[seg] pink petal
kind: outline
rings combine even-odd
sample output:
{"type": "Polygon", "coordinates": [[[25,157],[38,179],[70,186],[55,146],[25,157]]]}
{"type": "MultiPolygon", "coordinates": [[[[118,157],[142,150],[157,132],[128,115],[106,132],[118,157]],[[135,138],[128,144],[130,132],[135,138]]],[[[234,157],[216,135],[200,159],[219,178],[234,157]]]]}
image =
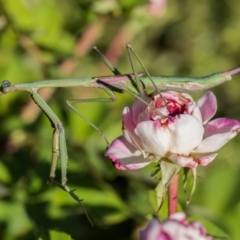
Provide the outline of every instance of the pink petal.
{"type": "Polygon", "coordinates": [[[146,110],[148,106],[149,105],[145,104],[151,102],[150,101],[151,99],[152,98],[148,97],[145,93],[137,95],[144,100],[140,101],[137,97],[135,100],[131,110],[132,114],[132,117],[133,121],[135,124],[136,126],[139,122],[139,118],[138,120],[140,114],[146,110]],[[144,101],[145,101],[146,103],[143,102],[144,101]]]}
{"type": "Polygon", "coordinates": [[[207,237],[203,239],[207,240],[212,240],[212,237],[211,236],[207,236],[207,234],[206,230],[200,222],[191,222],[190,224],[193,229],[198,229],[201,236],[205,236],[207,237]]]}
{"type": "MultiPolygon", "coordinates": [[[[155,240],[160,239],[162,238],[158,238],[161,233],[161,224],[157,219],[153,219],[155,220],[150,221],[147,226],[145,230],[140,231],[140,238],[138,239],[143,240],[155,240]]],[[[164,236],[163,240],[170,240],[164,236]]]]}
{"type": "Polygon", "coordinates": [[[204,137],[205,138],[212,135],[216,134],[225,133],[230,131],[234,131],[240,128],[240,122],[237,121],[237,120],[225,118],[218,118],[211,121],[207,124],[206,123],[204,137]]]}
{"type": "Polygon", "coordinates": [[[135,130],[136,135],[138,136],[141,141],[143,148],[146,152],[150,152],[155,154],[159,156],[163,156],[169,151],[171,142],[171,136],[167,127],[163,127],[159,126],[157,121],[146,121],[138,124],[135,130]]]}
{"type": "Polygon", "coordinates": [[[205,128],[205,136],[203,137],[206,137],[200,144],[197,148],[192,151],[192,153],[196,153],[201,154],[216,152],[217,151],[229,141],[234,137],[235,137],[240,130],[240,124],[238,121],[230,119],[224,118],[218,118],[208,123],[205,128]]]}
{"type": "Polygon", "coordinates": [[[180,213],[176,213],[171,216],[167,220],[163,222],[159,222],[159,221],[155,219],[150,222],[149,223],[146,229],[142,231],[140,231],[140,240],[177,240],[175,239],[184,240],[190,239],[199,240],[212,240],[212,237],[207,235],[206,231],[204,227],[201,223],[197,222],[189,222],[187,221],[185,216],[180,213]],[[180,216],[174,216],[177,215],[180,214],[180,216]]]}
{"type": "Polygon", "coordinates": [[[126,140],[131,144],[141,151],[144,155],[144,151],[142,149],[141,143],[139,138],[136,135],[134,130],[135,130],[136,125],[133,121],[132,116],[132,111],[130,108],[126,107],[125,107],[123,111],[122,117],[123,119],[123,134],[126,140]]]}
{"type": "Polygon", "coordinates": [[[202,120],[204,124],[208,122],[215,114],[217,110],[217,101],[215,96],[212,92],[208,92],[200,98],[197,102],[197,104],[199,107],[202,114],[202,120]]]}
{"type": "Polygon", "coordinates": [[[204,132],[204,129],[201,123],[197,119],[190,115],[185,114],[181,114],[179,119],[178,119],[173,123],[168,125],[168,128],[170,132],[172,139],[170,152],[175,153],[187,155],[195,148],[199,145],[202,140],[204,132]]]}
{"type": "Polygon", "coordinates": [[[175,153],[168,156],[169,161],[170,160],[177,165],[178,165],[182,167],[194,168],[198,166],[198,162],[196,158],[193,156],[187,156],[176,154],[175,153]]]}
{"type": "Polygon", "coordinates": [[[123,120],[123,128],[129,131],[129,132],[133,132],[134,134],[134,130],[136,126],[136,125],[133,121],[132,116],[132,112],[130,108],[129,107],[125,107],[123,110],[122,116],[123,120]]]}
{"type": "Polygon", "coordinates": [[[106,151],[104,156],[110,157],[115,167],[120,170],[133,170],[137,169],[142,168],[152,162],[145,158],[144,158],[141,152],[132,145],[122,136],[120,136],[112,142],[112,143],[106,151]]]}
{"type": "Polygon", "coordinates": [[[204,166],[208,165],[210,163],[215,159],[218,154],[216,153],[212,154],[211,154],[200,157],[199,155],[198,160],[198,164],[204,166]]]}

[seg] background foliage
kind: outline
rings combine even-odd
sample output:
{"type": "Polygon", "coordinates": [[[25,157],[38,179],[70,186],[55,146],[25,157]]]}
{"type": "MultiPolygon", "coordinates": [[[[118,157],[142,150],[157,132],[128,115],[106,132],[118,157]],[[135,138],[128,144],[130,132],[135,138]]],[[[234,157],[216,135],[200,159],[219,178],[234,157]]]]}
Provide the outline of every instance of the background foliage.
{"type": "MultiPolygon", "coordinates": [[[[111,74],[91,48],[96,44],[122,73],[132,72],[124,44],[130,41],[152,75],[203,76],[215,72],[228,70],[240,65],[240,2],[236,0],[168,1],[161,0],[157,6],[147,1],[133,0],[66,1],[62,0],[2,0],[0,6],[0,79],[8,79],[13,83],[29,82],[44,79],[69,78],[111,74]]],[[[52,129],[47,119],[34,104],[26,92],[13,93],[1,97],[0,122],[0,239],[50,239],[54,233],[49,230],[63,231],[75,239],[116,239],[137,239],[137,231],[156,210],[150,200],[157,182],[150,177],[153,166],[138,171],[126,172],[115,170],[108,159],[103,157],[106,146],[101,136],[67,107],[65,100],[69,98],[91,98],[105,96],[100,90],[80,89],[45,89],[41,93],[61,119],[65,127],[69,155],[68,184],[82,197],[95,226],[93,230],[79,205],[66,193],[55,186],[46,185],[50,166],[52,129]]],[[[239,224],[240,214],[239,170],[240,140],[239,135],[221,150],[216,160],[208,166],[198,168],[198,185],[190,205],[186,206],[187,195],[180,189],[180,202],[183,209],[190,215],[196,215],[212,222],[234,239],[238,239],[240,232],[239,224]]],[[[121,114],[123,107],[132,103],[133,99],[127,94],[117,94],[118,101],[111,104],[105,103],[79,104],[79,109],[104,132],[111,141],[121,133],[121,114]]],[[[240,100],[240,76],[235,76],[234,80],[213,89],[218,99],[219,108],[216,117],[225,116],[240,120],[239,104],[240,100]]],[[[163,219],[166,213],[164,208],[160,214],[163,219]]],[[[57,179],[61,176],[58,168],[57,179]]],[[[196,98],[204,93],[196,93],[196,98]]]]}

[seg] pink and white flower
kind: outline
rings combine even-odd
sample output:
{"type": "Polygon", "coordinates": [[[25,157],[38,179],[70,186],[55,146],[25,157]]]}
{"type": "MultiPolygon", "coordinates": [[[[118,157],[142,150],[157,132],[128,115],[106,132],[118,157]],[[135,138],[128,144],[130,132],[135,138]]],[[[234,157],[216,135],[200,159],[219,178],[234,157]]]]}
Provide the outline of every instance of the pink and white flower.
{"type": "Polygon", "coordinates": [[[211,92],[208,92],[195,103],[189,94],[170,91],[165,91],[161,95],[157,94],[151,99],[144,95],[140,96],[144,101],[149,103],[148,107],[143,101],[136,99],[132,107],[133,108],[125,107],[123,111],[123,135],[115,139],[105,153],[112,161],[115,167],[122,170],[132,170],[141,168],[154,161],[158,161],[164,158],[168,159],[178,166],[184,167],[195,168],[199,165],[206,166],[217,156],[216,152],[230,140],[237,135],[240,130],[240,123],[236,120],[225,118],[220,118],[209,121],[217,111],[217,103],[215,95],[211,92]]]}
{"type": "Polygon", "coordinates": [[[172,215],[171,215],[167,221],[161,222],[160,223],[157,219],[150,221],[146,229],[142,231],[140,231],[140,240],[174,240],[178,239],[185,240],[195,239],[200,240],[211,240],[212,238],[213,237],[207,235],[205,228],[202,226],[200,222],[192,222],[190,223],[188,222],[184,213],[176,213],[172,215]]]}

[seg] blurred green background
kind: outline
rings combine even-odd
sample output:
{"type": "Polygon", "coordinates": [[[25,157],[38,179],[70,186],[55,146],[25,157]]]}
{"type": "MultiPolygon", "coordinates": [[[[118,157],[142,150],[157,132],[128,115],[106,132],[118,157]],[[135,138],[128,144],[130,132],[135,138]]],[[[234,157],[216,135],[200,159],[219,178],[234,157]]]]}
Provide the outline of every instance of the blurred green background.
{"type": "MultiPolygon", "coordinates": [[[[169,1],[161,0],[153,2],[136,0],[100,0],[96,1],[84,0],[0,0],[0,78],[9,80],[13,83],[31,82],[44,79],[73,78],[87,76],[111,75],[98,56],[91,49],[95,44],[123,74],[132,72],[125,48],[127,41],[131,43],[152,75],[202,76],[240,66],[240,2],[236,0],[169,1]]],[[[103,157],[106,146],[100,135],[66,106],[65,101],[70,98],[84,98],[105,97],[104,93],[95,89],[45,89],[40,93],[61,119],[65,127],[69,158],[68,177],[68,185],[82,198],[95,227],[90,226],[80,206],[66,193],[55,186],[48,186],[46,182],[48,178],[50,166],[52,129],[45,115],[40,112],[26,92],[18,92],[1,96],[0,122],[0,239],[50,239],[49,230],[63,231],[75,239],[137,239],[137,231],[156,210],[149,200],[157,183],[150,175],[153,169],[153,165],[141,170],[128,172],[115,170],[112,166],[111,161],[103,157]]],[[[198,215],[212,222],[234,239],[239,239],[240,233],[240,173],[240,137],[238,136],[219,151],[219,156],[208,167],[198,167],[197,188],[190,205],[186,206],[187,195],[183,193],[181,182],[179,199],[183,209],[190,215],[198,215]]],[[[117,94],[118,100],[114,103],[101,103],[79,104],[78,109],[104,132],[110,142],[121,134],[121,113],[124,106],[131,105],[133,98],[127,94],[117,94]]],[[[222,116],[240,120],[240,75],[236,75],[233,80],[213,89],[218,99],[218,111],[216,117],[222,116]]],[[[60,166],[58,166],[57,179],[60,180],[60,166]]],[[[163,218],[167,210],[163,209],[160,214],[163,218]]],[[[196,99],[204,93],[193,94],[196,99]]],[[[139,65],[137,71],[143,71],[139,65]]]]}

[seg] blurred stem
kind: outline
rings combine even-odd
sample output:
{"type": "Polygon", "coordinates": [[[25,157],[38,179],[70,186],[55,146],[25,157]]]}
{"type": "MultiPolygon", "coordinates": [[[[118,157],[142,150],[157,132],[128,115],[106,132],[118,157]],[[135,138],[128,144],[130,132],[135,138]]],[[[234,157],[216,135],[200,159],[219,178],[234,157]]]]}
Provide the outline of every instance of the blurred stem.
{"type": "Polygon", "coordinates": [[[168,216],[169,216],[177,212],[178,195],[178,183],[179,173],[176,173],[173,177],[169,185],[168,190],[168,216]]]}

